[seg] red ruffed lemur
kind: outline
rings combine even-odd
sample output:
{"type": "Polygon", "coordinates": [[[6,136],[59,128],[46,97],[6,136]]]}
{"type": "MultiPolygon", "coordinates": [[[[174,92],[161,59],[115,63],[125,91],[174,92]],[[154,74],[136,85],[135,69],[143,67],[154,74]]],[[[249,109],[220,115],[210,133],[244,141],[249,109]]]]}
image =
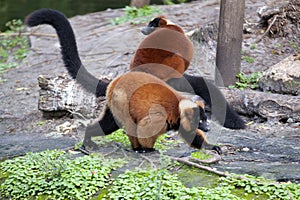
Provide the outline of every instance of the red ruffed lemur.
{"type": "MultiPolygon", "coordinates": [[[[57,33],[61,47],[61,51],[64,64],[70,76],[80,84],[83,88],[99,97],[109,93],[107,90],[109,83],[101,80],[89,73],[82,63],[79,56],[74,33],[70,24],[65,15],[58,11],[50,9],[42,9],[32,12],[26,19],[27,26],[36,26],[42,24],[48,24],[54,27],[57,33]]],[[[118,113],[112,113],[112,107],[107,106],[98,121],[88,126],[86,129],[84,140],[84,146],[91,146],[96,148],[97,146],[91,139],[92,136],[108,135],[118,129],[120,124],[116,120],[120,116],[114,116],[118,113]]],[[[198,86],[198,80],[200,84],[210,84],[205,82],[203,78],[185,75],[180,78],[171,78],[166,82],[175,88],[185,92],[191,92],[191,88],[186,87],[187,81],[191,83],[192,89],[211,105],[211,102],[209,94],[210,88],[207,86],[198,86]],[[184,87],[180,85],[184,83],[184,87]]],[[[228,127],[232,126],[232,128],[242,128],[237,126],[235,121],[239,121],[241,120],[235,112],[230,107],[229,114],[227,109],[226,116],[232,117],[228,120],[225,119],[225,126],[227,121],[228,127]]],[[[200,148],[203,142],[206,141],[204,135],[200,130],[196,130],[197,133],[191,144],[196,147],[200,148]]],[[[139,145],[135,145],[131,139],[133,149],[139,152],[144,152],[144,149],[150,149],[152,148],[144,147],[139,142],[139,145]]],[[[167,124],[167,129],[173,129],[180,128],[181,119],[179,117],[179,123],[171,124],[167,124]]],[[[221,101],[225,102],[227,107],[229,106],[223,96],[221,95],[221,101]]],[[[120,121],[121,125],[125,126],[124,121],[120,121]]],[[[180,105],[172,105],[179,108],[180,110],[180,105]]],[[[139,74],[139,79],[142,79],[141,74],[139,74]]],[[[145,73],[145,76],[153,76],[145,73]]],[[[185,139],[185,134],[181,136],[185,139]]],[[[217,99],[220,96],[215,95],[217,99]]],[[[156,80],[164,81],[156,78],[156,80]]],[[[123,87],[127,87],[125,83],[123,87]]],[[[163,85],[169,88],[167,85],[163,85]]],[[[114,88],[111,85],[110,88],[114,88]]],[[[163,93],[161,97],[163,97],[163,93]]]]}
{"type": "MultiPolygon", "coordinates": [[[[156,76],[166,82],[175,89],[179,91],[192,93],[199,96],[211,107],[212,113],[219,122],[227,128],[236,129],[241,129],[245,128],[245,123],[235,111],[231,107],[227,102],[220,90],[216,86],[199,76],[192,76],[184,73],[187,69],[193,56],[193,45],[189,38],[185,36],[183,29],[179,26],[169,21],[164,16],[160,16],[151,20],[146,27],[142,29],[142,33],[149,36],[143,39],[135,53],[130,66],[131,71],[141,71],[149,73],[156,76]]],[[[200,108],[201,122],[198,127],[207,132],[209,128],[206,122],[207,118],[202,105],[200,108]]]]}
{"type": "Polygon", "coordinates": [[[203,148],[216,150],[221,155],[221,151],[220,147],[212,145],[208,143],[204,134],[198,127],[199,119],[199,114],[198,105],[176,91],[160,79],[150,74],[143,72],[129,72],[115,79],[109,84],[106,95],[108,108],[110,109],[117,122],[118,122],[124,127],[125,131],[128,136],[132,146],[133,150],[140,152],[149,152],[154,150],[153,147],[155,142],[159,136],[169,130],[177,130],[182,138],[191,146],[197,148],[203,148]]]}
{"type": "MultiPolygon", "coordinates": [[[[142,71],[154,75],[164,81],[167,81],[173,78],[181,78],[183,74],[187,69],[193,56],[194,48],[192,42],[185,35],[183,29],[179,26],[172,23],[163,16],[159,16],[150,21],[147,27],[142,29],[142,33],[149,36],[143,39],[136,51],[130,65],[130,71],[142,71]]],[[[199,105],[200,121],[199,128],[204,131],[209,131],[209,127],[207,123],[207,117],[204,110],[204,104],[198,99],[193,100],[199,105]]],[[[188,86],[192,90],[188,83],[187,88],[188,86]]]]}

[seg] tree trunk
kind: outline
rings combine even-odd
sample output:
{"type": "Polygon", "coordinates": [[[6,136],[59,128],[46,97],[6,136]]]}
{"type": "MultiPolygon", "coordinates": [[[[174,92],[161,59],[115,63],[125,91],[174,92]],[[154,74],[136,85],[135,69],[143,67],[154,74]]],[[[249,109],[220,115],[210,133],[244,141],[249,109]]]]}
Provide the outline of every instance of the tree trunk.
{"type": "Polygon", "coordinates": [[[236,81],[236,74],[240,71],[241,57],[241,52],[243,24],[244,16],[245,0],[221,0],[221,4],[219,22],[219,29],[217,49],[216,62],[217,67],[215,73],[216,84],[220,86],[226,86],[233,85],[236,81]]]}

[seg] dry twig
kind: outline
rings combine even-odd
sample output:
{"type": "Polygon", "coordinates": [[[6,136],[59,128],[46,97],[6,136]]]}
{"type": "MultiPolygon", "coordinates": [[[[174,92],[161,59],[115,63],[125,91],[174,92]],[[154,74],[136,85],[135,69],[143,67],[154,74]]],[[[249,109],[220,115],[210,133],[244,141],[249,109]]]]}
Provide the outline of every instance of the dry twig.
{"type": "Polygon", "coordinates": [[[0,37],[7,36],[11,37],[20,36],[39,36],[52,37],[56,38],[57,36],[56,34],[52,34],[38,33],[24,32],[26,33],[0,33],[0,37]]]}
{"type": "Polygon", "coordinates": [[[91,154],[90,151],[85,150],[83,147],[80,147],[77,149],[81,152],[86,155],[90,155],[91,154]]]}
{"type": "Polygon", "coordinates": [[[172,160],[180,162],[188,165],[191,166],[211,172],[220,176],[222,176],[227,177],[231,175],[228,173],[219,171],[210,167],[201,165],[193,162],[188,161],[187,158],[179,158],[170,156],[170,160],[171,158],[172,160]]]}
{"type": "Polygon", "coordinates": [[[151,164],[151,167],[156,168],[158,168],[156,166],[151,159],[148,158],[148,157],[141,154],[140,153],[140,157],[141,157],[146,160],[151,164]]]}
{"type": "Polygon", "coordinates": [[[105,157],[119,150],[122,146],[121,144],[117,143],[113,146],[115,146],[117,147],[113,150],[103,155],[105,157]]]}
{"type": "Polygon", "coordinates": [[[275,18],[272,20],[272,21],[269,25],[267,29],[261,37],[257,40],[254,42],[256,43],[260,42],[268,33],[273,25],[277,19],[277,15],[273,17],[275,18]]]}

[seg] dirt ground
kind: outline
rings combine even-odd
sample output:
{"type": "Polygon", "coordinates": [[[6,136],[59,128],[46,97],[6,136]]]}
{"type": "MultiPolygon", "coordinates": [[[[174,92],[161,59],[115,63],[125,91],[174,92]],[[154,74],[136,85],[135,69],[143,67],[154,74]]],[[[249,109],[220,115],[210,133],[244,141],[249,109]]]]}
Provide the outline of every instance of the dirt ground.
{"type": "MultiPolygon", "coordinates": [[[[78,125],[80,118],[75,115],[67,116],[57,119],[45,119],[37,106],[39,97],[37,79],[38,75],[57,75],[66,73],[60,56],[58,42],[56,37],[30,37],[32,48],[27,58],[15,69],[10,70],[1,77],[7,81],[0,84],[0,158],[5,158],[17,155],[21,155],[29,151],[38,151],[57,148],[63,149],[72,146],[77,142],[82,140],[84,129],[84,125],[78,125]],[[77,123],[76,127],[64,132],[58,127],[66,122],[77,123]]],[[[246,121],[255,122],[244,131],[235,131],[224,129],[212,123],[212,129],[208,134],[208,138],[213,142],[230,144],[234,146],[234,152],[228,150],[223,159],[216,167],[222,170],[227,170],[239,173],[247,173],[285,180],[299,181],[300,167],[300,134],[299,123],[285,124],[278,122],[264,122],[259,119],[244,117],[246,121]]],[[[133,25],[126,23],[115,27],[111,26],[109,20],[120,15],[122,10],[109,10],[102,12],[94,13],[82,16],[77,16],[70,19],[75,32],[82,61],[91,73],[99,76],[106,75],[113,78],[127,71],[130,60],[139,42],[143,38],[138,29],[144,25],[133,25]]],[[[261,28],[254,26],[254,32],[244,35],[243,49],[246,55],[253,57],[254,63],[242,62],[242,71],[246,73],[264,70],[288,56],[297,52],[290,43],[294,36],[275,38],[265,37],[257,43],[255,49],[250,47],[262,36],[261,28]]],[[[218,22],[219,8],[219,0],[202,0],[183,5],[161,6],[165,15],[188,31],[209,23],[218,22]]],[[[246,0],[246,7],[245,18],[249,24],[258,24],[259,18],[256,12],[257,8],[264,6],[280,6],[288,1],[283,0],[279,1],[261,0],[246,0]]],[[[36,32],[56,34],[50,26],[42,26],[31,30],[36,32]]],[[[189,73],[198,73],[195,67],[200,63],[193,62],[189,73]]],[[[206,68],[212,64],[207,63],[206,68]]],[[[205,74],[205,69],[201,72],[205,74]]]]}

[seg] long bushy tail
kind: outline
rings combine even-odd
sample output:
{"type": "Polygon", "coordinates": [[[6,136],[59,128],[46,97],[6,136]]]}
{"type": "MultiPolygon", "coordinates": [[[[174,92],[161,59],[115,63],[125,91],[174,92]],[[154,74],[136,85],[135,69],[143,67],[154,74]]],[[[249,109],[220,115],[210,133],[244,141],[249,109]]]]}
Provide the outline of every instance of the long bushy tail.
{"type": "Polygon", "coordinates": [[[228,103],[219,88],[202,77],[198,76],[193,76],[184,74],[183,78],[177,79],[178,78],[171,79],[167,81],[174,89],[181,91],[194,93],[202,98],[211,108],[212,113],[216,120],[220,122],[220,124],[227,128],[236,129],[245,129],[245,123],[242,118],[238,115],[228,103]]]}
{"type": "Polygon", "coordinates": [[[71,77],[74,79],[88,91],[98,96],[105,96],[106,89],[108,85],[108,83],[100,80],[88,72],[86,68],[83,66],[79,56],[76,42],[74,33],[72,28],[68,20],[64,14],[56,10],[48,9],[42,9],[35,11],[28,15],[25,20],[26,24],[31,27],[36,26],[43,24],[47,24],[52,26],[56,30],[59,40],[61,47],[61,52],[63,61],[66,68],[71,77]]]}

